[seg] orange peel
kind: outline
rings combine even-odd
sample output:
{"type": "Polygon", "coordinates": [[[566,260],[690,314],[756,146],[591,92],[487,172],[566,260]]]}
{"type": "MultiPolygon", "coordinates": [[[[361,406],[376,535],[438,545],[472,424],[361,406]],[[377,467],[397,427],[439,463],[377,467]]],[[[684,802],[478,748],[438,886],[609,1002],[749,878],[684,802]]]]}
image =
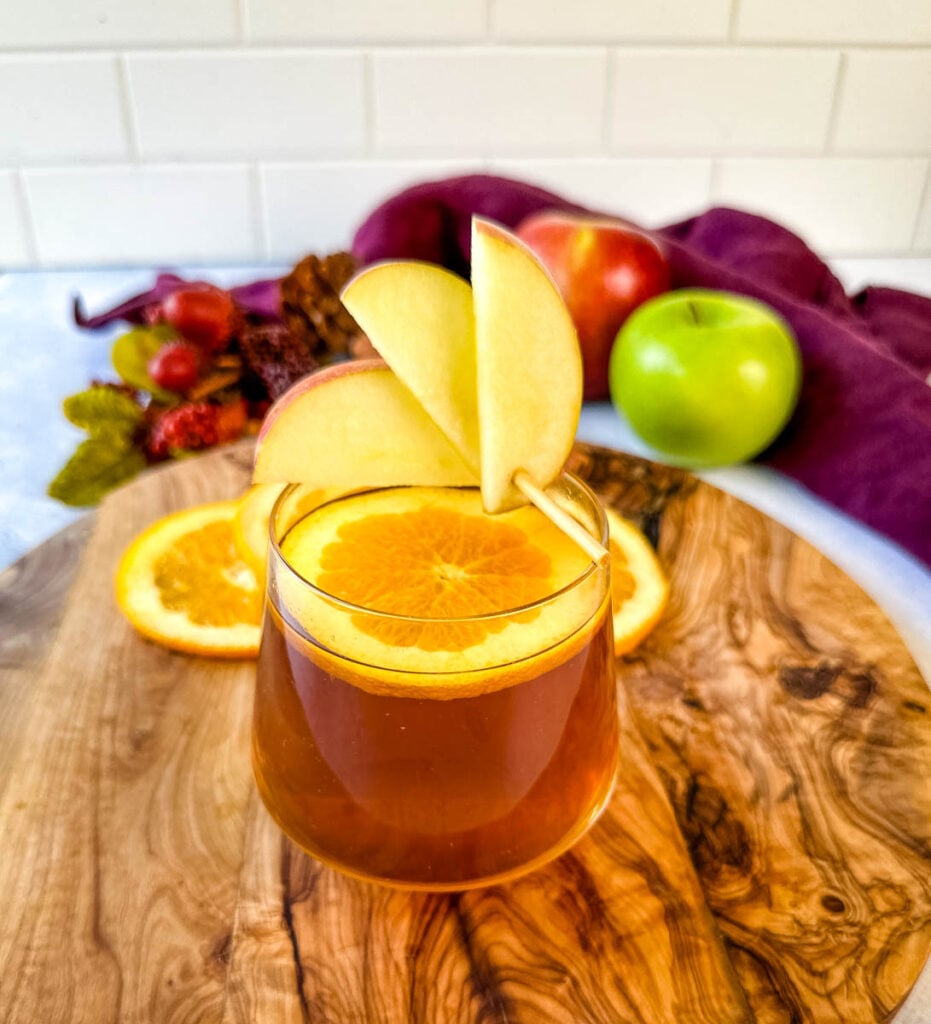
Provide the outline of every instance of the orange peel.
{"type": "Polygon", "coordinates": [[[612,601],[615,653],[619,656],[632,650],[649,634],[659,621],[668,600],[669,585],[653,549],[640,530],[612,509],[605,507],[609,530],[609,549],[612,584],[612,601]]]}
{"type": "Polygon", "coordinates": [[[234,542],[232,525],[240,505],[236,500],[196,506],[159,519],[135,539],[121,558],[115,578],[116,604],[137,631],[149,639],[174,650],[222,658],[252,658],[258,653],[263,597],[262,588],[252,568],[241,557],[234,542]]]}

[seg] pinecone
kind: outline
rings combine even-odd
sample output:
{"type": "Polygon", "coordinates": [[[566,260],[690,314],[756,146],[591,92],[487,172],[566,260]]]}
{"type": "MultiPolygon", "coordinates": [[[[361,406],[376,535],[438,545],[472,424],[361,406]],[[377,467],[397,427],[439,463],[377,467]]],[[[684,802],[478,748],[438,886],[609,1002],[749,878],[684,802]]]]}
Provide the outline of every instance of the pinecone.
{"type": "Polygon", "coordinates": [[[339,293],[354,272],[355,262],[350,252],[339,252],[323,257],[310,255],[301,260],[282,282],[282,303],[287,322],[293,333],[307,343],[312,354],[322,363],[346,353],[350,339],[361,331],[340,300],[339,293]]]}

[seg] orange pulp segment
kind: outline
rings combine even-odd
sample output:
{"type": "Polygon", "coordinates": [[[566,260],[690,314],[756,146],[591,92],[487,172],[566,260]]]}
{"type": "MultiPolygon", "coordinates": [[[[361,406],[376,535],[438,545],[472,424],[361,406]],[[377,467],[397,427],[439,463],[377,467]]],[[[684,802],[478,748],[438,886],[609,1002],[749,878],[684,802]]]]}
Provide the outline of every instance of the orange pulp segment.
{"type": "Polygon", "coordinates": [[[408,487],[359,494],[325,505],[297,523],[280,544],[284,559],[317,593],[284,573],[277,581],[284,609],[314,643],[321,657],[333,656],[344,664],[335,670],[345,678],[350,662],[368,667],[353,680],[368,688],[407,695],[458,696],[495,689],[535,675],[569,657],[566,641],[578,643],[607,595],[598,593],[592,562],[579,546],[532,505],[493,516],[484,513],[478,489],[408,487]]]}
{"type": "Polygon", "coordinates": [[[137,630],[146,637],[172,649],[220,657],[255,657],[259,642],[263,594],[254,572],[238,553],[234,540],[233,525],[239,502],[229,501],[197,506],[160,519],[141,534],[124,553],[116,573],[116,597],[119,608],[137,630]]]}
{"type": "Polygon", "coordinates": [[[631,523],[609,508],[605,508],[609,529],[609,545],[612,585],[612,600],[615,652],[618,656],[636,647],[659,621],[668,597],[668,584],[651,546],[641,532],[631,523]]]}

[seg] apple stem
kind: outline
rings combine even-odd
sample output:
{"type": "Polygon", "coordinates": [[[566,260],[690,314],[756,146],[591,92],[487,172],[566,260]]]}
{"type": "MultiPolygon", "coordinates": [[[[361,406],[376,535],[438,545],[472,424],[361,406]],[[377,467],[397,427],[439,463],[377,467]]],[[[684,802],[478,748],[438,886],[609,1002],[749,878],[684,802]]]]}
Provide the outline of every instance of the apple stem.
{"type": "Polygon", "coordinates": [[[576,520],[557,504],[554,500],[535,484],[524,470],[518,470],[513,477],[513,483],[533,505],[539,509],[548,519],[581,547],[592,559],[596,564],[609,557],[609,552],[576,520]]]}

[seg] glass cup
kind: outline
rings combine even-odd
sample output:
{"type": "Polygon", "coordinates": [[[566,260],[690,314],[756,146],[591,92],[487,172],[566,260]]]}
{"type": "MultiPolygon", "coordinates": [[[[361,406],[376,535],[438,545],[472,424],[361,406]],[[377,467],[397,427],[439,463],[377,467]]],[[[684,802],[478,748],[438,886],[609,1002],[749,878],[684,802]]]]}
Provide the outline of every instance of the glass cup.
{"type": "MultiPolygon", "coordinates": [[[[444,620],[396,616],[347,603],[314,587],[286,562],[280,545],[291,528],[312,510],[317,492],[291,485],[280,497],[271,516],[266,609],[258,667],[253,730],[253,764],[260,796],[283,831],[314,857],[352,876],[408,889],[459,890],[506,881],[542,865],[565,851],[588,830],[608,801],[614,782],[619,747],[608,563],[592,564],[566,587],[531,604],[490,615],[444,620]],[[418,671],[410,670],[410,647],[397,646],[373,664],[348,639],[314,624],[335,619],[353,624],[345,637],[420,624],[436,638],[446,631],[510,634],[507,663],[478,664],[432,643],[418,653],[418,671]]],[[[547,490],[550,496],[600,542],[607,545],[607,524],[599,502],[583,483],[566,473],[547,490]]]]}

